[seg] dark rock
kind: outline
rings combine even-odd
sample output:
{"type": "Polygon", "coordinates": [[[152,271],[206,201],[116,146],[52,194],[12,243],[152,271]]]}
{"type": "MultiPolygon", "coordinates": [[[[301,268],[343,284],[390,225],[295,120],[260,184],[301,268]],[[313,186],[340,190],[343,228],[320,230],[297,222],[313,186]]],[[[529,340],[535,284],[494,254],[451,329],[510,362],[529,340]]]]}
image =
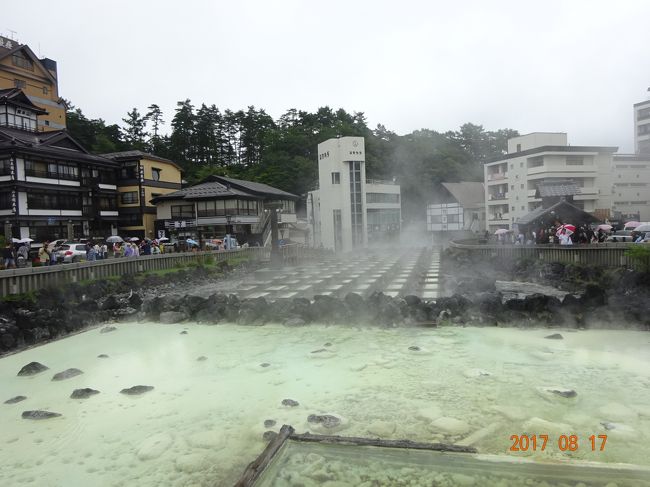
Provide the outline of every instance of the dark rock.
{"type": "Polygon", "coordinates": [[[0,335],[0,346],[1,346],[8,349],[13,347],[17,344],[16,339],[13,334],[9,333],[4,333],[0,335]]]}
{"type": "Polygon", "coordinates": [[[592,283],[588,283],[585,287],[585,291],[580,300],[581,304],[588,307],[595,306],[601,306],[605,305],[607,301],[606,294],[606,290],[601,286],[597,284],[592,283]]]}
{"type": "Polygon", "coordinates": [[[577,396],[577,392],[573,390],[560,390],[550,389],[548,390],[554,394],[555,394],[565,398],[573,398],[577,396]]]}
{"type": "Polygon", "coordinates": [[[70,398],[77,399],[84,399],[100,393],[100,391],[89,388],[84,388],[80,389],[75,389],[72,393],[70,397],[70,398]]]}
{"type": "Polygon", "coordinates": [[[552,339],[559,340],[563,339],[563,336],[560,334],[559,333],[555,333],[544,337],[546,339],[552,339]]]}
{"type": "Polygon", "coordinates": [[[261,367],[265,368],[270,366],[272,364],[268,363],[261,363],[260,366],[261,367]]]}
{"type": "Polygon", "coordinates": [[[337,417],[332,415],[318,415],[312,414],[308,416],[307,420],[309,423],[322,425],[325,428],[333,428],[337,427],[341,424],[341,420],[337,417]]]}
{"type": "Polygon", "coordinates": [[[23,367],[17,374],[19,376],[29,376],[34,375],[49,369],[48,367],[41,364],[37,362],[31,362],[23,367]]]}
{"type": "Polygon", "coordinates": [[[184,330],[179,333],[182,335],[187,335],[188,333],[188,332],[184,330]]]}
{"type": "Polygon", "coordinates": [[[183,299],[183,306],[188,313],[192,316],[196,315],[200,311],[208,306],[209,306],[210,302],[208,298],[204,298],[200,296],[192,295],[186,295],[183,299]]]}
{"type": "Polygon", "coordinates": [[[270,430],[265,432],[264,433],[262,437],[264,441],[271,441],[277,437],[277,433],[273,431],[270,430]]]}
{"type": "Polygon", "coordinates": [[[263,323],[268,316],[268,311],[269,307],[267,301],[262,297],[259,298],[247,299],[241,302],[239,309],[239,312],[237,320],[239,324],[254,324],[263,323]]]}
{"type": "Polygon", "coordinates": [[[75,368],[70,368],[58,373],[57,373],[52,377],[52,381],[59,381],[67,379],[83,374],[83,373],[84,372],[79,369],[75,368]]]}
{"type": "Polygon", "coordinates": [[[143,301],[139,294],[135,293],[133,293],[128,299],[129,306],[137,310],[140,309],[141,305],[142,305],[143,301]]]}
{"type": "Polygon", "coordinates": [[[320,348],[322,349],[318,349],[311,352],[309,352],[313,354],[325,352],[328,350],[325,348],[320,348]]]}
{"type": "Polygon", "coordinates": [[[187,320],[189,316],[185,312],[173,311],[165,311],[159,314],[158,321],[163,324],[173,324],[181,322],[187,320]]]}
{"type": "Polygon", "coordinates": [[[207,359],[207,357],[205,356],[199,356],[196,360],[200,362],[202,361],[206,361],[207,359]]]}
{"type": "Polygon", "coordinates": [[[110,357],[106,354],[100,354],[96,357],[101,358],[108,358],[110,357]]]}
{"type": "Polygon", "coordinates": [[[22,414],[22,419],[40,420],[63,416],[59,413],[41,410],[31,410],[29,411],[24,411],[22,414]]]}
{"type": "Polygon", "coordinates": [[[408,350],[415,351],[419,351],[421,350],[420,347],[416,346],[410,346],[409,345],[408,350]]]}
{"type": "Polygon", "coordinates": [[[113,310],[121,308],[121,304],[114,294],[110,294],[104,299],[99,303],[99,310],[113,310]]]}
{"type": "Polygon", "coordinates": [[[276,420],[270,419],[268,419],[264,421],[264,427],[266,428],[270,428],[276,425],[276,420]]]}
{"type": "Polygon", "coordinates": [[[113,326],[107,326],[100,329],[100,333],[104,334],[105,333],[109,333],[117,330],[117,328],[113,326]]]}
{"type": "Polygon", "coordinates": [[[28,398],[26,396],[18,395],[3,402],[6,404],[14,404],[22,401],[28,398]]]}
{"type": "Polygon", "coordinates": [[[299,402],[292,399],[284,399],[281,404],[284,406],[293,407],[299,406],[299,402]]]}
{"type": "Polygon", "coordinates": [[[404,300],[409,307],[415,307],[419,306],[422,302],[422,301],[418,296],[412,295],[406,295],[408,296],[404,296],[404,300]]]}
{"type": "Polygon", "coordinates": [[[128,395],[140,395],[150,391],[154,389],[154,386],[138,385],[130,388],[126,388],[121,390],[120,393],[128,395]]]}
{"type": "Polygon", "coordinates": [[[332,346],[332,343],[330,342],[325,343],[323,346],[328,347],[332,346]]]}

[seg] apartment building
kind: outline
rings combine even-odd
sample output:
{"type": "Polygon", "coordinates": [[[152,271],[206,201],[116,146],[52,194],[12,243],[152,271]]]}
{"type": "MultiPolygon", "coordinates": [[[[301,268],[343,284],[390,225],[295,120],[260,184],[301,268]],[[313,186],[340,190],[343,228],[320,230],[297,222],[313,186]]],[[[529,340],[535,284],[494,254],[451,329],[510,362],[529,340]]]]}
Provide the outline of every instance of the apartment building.
{"type": "Polygon", "coordinates": [[[89,153],[64,131],[39,132],[39,117],[46,115],[46,111],[33,103],[20,88],[0,90],[0,217],[4,222],[6,236],[28,237],[40,242],[47,239],[89,236],[105,236],[116,234],[118,218],[116,174],[117,164],[107,159],[89,153]]]}
{"type": "Polygon", "coordinates": [[[613,201],[613,182],[612,178],[613,156],[618,148],[609,146],[569,146],[566,133],[543,133],[539,132],[513,138],[508,141],[508,153],[497,160],[486,163],[484,169],[486,215],[488,230],[493,231],[499,228],[512,229],[519,219],[542,205],[542,200],[538,191],[539,183],[571,180],[578,188],[578,193],[573,196],[573,205],[602,219],[610,218],[613,201]]]}
{"type": "Polygon", "coordinates": [[[391,181],[383,181],[366,179],[365,164],[365,146],[363,137],[343,137],[330,139],[318,145],[319,189],[309,193],[307,199],[307,215],[311,225],[312,244],[337,251],[348,251],[375,243],[384,243],[399,237],[401,226],[401,199],[400,186],[391,181]]]}
{"type": "Polygon", "coordinates": [[[612,213],[619,219],[625,221],[631,220],[650,221],[650,153],[641,154],[614,154],[613,159],[613,169],[612,174],[613,190],[612,213]]]}
{"type": "Polygon", "coordinates": [[[117,163],[119,167],[116,176],[118,193],[119,229],[120,235],[124,237],[155,238],[156,207],[152,199],[180,190],[182,186],[182,170],[180,166],[171,160],[138,150],[120,152],[103,154],[104,157],[117,163]]]}
{"type": "MultiPolygon", "coordinates": [[[[45,111],[38,117],[37,131],[52,131],[66,128],[66,108],[59,94],[57,64],[54,60],[47,58],[38,58],[28,46],[8,38],[0,36],[0,89],[4,90],[15,88],[21,89],[31,102],[45,111]]],[[[17,120],[12,127],[17,128],[22,128],[17,120]]]]}

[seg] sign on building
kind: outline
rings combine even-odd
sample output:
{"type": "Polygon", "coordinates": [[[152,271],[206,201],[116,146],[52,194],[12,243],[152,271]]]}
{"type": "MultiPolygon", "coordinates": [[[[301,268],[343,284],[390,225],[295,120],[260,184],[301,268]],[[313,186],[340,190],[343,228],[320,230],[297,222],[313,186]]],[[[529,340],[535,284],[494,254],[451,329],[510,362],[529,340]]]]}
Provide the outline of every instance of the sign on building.
{"type": "Polygon", "coordinates": [[[457,203],[443,203],[441,204],[431,204],[427,206],[427,230],[431,232],[440,231],[453,231],[462,230],[464,226],[463,208],[457,203]]]}

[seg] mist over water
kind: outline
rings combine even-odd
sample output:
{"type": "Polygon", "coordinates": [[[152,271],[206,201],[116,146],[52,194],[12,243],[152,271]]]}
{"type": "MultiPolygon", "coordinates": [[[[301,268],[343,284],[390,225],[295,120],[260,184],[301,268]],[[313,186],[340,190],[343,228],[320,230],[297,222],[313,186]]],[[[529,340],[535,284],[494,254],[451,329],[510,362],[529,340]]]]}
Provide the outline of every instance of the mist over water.
{"type": "Polygon", "coordinates": [[[584,448],[570,454],[550,447],[544,452],[519,454],[552,461],[590,461],[650,465],[647,449],[650,430],[650,339],[646,333],[627,331],[563,331],[564,341],[545,340],[547,329],[449,328],[428,329],[416,328],[388,329],[314,325],[298,328],[270,325],[251,327],[232,325],[161,325],[153,323],[124,323],[114,333],[102,334],[97,329],[0,359],[2,401],[21,394],[29,399],[17,404],[0,404],[0,448],[2,485],[140,485],[144,486],[231,485],[266,445],[261,436],[268,429],[277,431],[282,424],[292,424],[296,430],[432,442],[470,443],[483,453],[509,455],[510,435],[523,433],[576,434],[585,438],[593,433],[610,435],[603,453],[584,448]],[[335,431],[322,431],[306,421],[309,414],[334,414],[343,420],[335,431]],[[59,412],[63,416],[38,422],[21,419],[21,411],[38,409],[59,412]],[[32,360],[45,364],[51,369],[32,377],[16,377],[19,368],[32,360]],[[120,389],[136,385],[152,385],[155,389],[137,398],[119,394],[120,389]],[[80,368],[85,374],[60,382],[50,381],[53,374],[70,367],[80,368]],[[82,401],[68,398],[73,390],[84,387],[96,388],[101,393],[82,401]],[[577,391],[575,399],[544,393],[546,387],[567,388],[577,391]],[[295,408],[280,405],[286,397],[300,402],[295,408]],[[275,427],[264,428],[264,420],[276,420],[275,427]]]}

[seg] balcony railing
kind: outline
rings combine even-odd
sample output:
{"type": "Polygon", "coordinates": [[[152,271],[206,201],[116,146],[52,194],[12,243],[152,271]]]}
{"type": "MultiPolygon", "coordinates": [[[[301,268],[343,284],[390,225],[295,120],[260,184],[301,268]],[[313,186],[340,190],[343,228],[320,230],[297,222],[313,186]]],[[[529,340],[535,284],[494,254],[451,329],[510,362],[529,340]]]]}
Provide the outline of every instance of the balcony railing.
{"type": "Polygon", "coordinates": [[[61,179],[77,181],[80,180],[78,176],[73,174],[69,174],[61,173],[53,171],[45,170],[39,170],[30,168],[26,168],[25,171],[26,176],[30,176],[34,177],[54,179],[61,179]]]}
{"type": "Polygon", "coordinates": [[[488,195],[488,197],[489,201],[493,201],[506,200],[508,199],[507,193],[502,193],[500,194],[492,194],[488,195]]]}
{"type": "Polygon", "coordinates": [[[507,177],[507,173],[499,173],[501,172],[497,173],[488,174],[488,180],[491,181],[502,180],[506,178],[507,177]]]}
{"type": "Polygon", "coordinates": [[[366,180],[366,184],[377,185],[398,185],[398,183],[391,180],[368,179],[367,179],[366,180]]]}

